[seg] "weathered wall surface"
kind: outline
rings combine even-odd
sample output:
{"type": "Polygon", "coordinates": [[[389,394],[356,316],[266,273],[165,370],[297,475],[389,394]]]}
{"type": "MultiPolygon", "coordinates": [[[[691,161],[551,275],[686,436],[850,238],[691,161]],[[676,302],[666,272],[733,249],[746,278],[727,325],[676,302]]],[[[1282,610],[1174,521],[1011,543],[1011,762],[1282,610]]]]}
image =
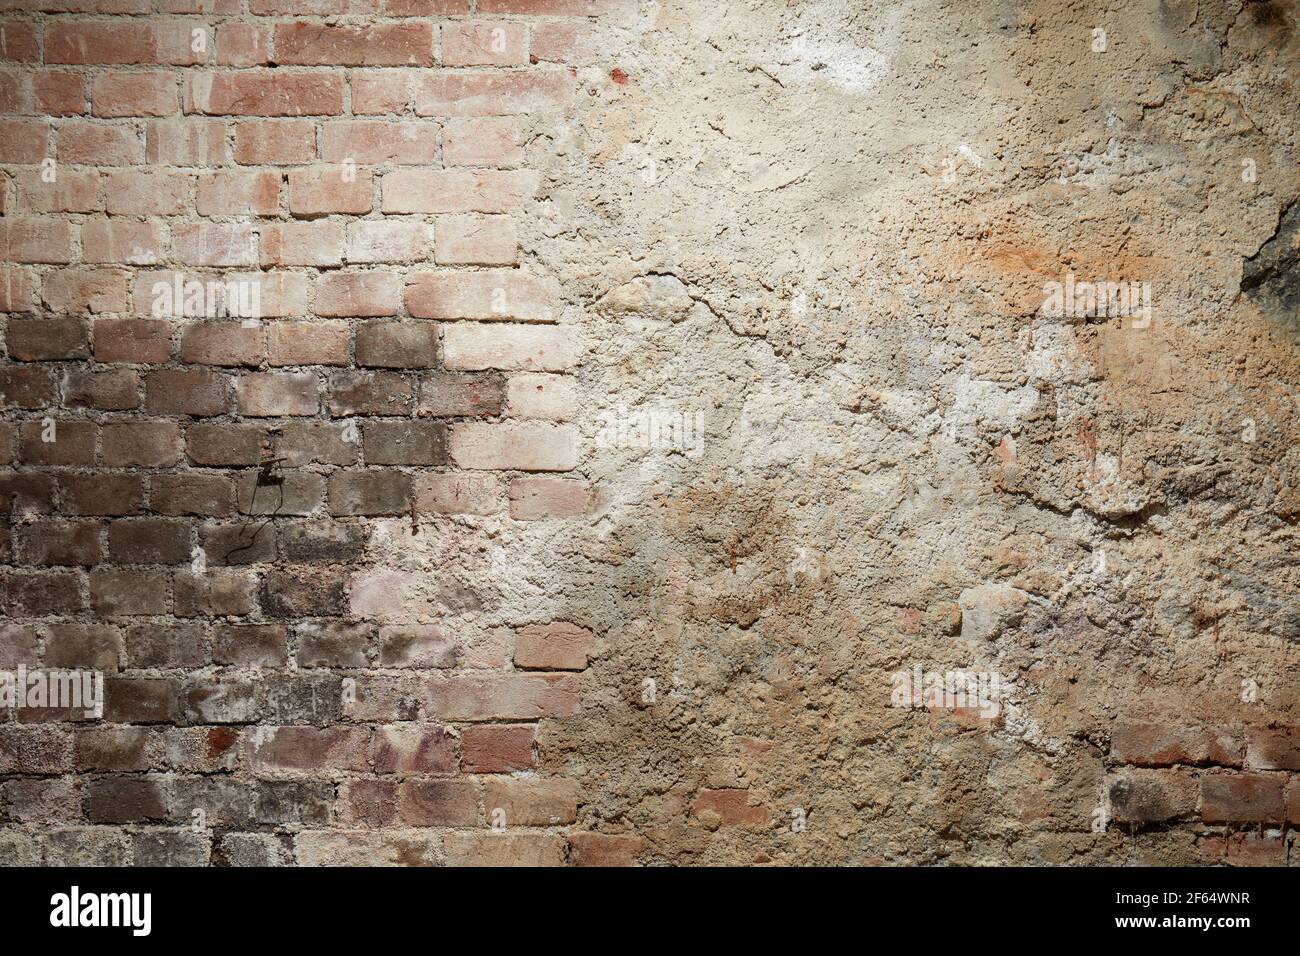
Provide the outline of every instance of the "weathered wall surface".
{"type": "Polygon", "coordinates": [[[13,706],[0,727],[0,846],[12,862],[528,864],[1290,863],[1300,810],[1300,565],[1296,557],[1300,145],[1295,112],[1300,16],[1294,2],[905,3],[556,0],[9,0],[0,28],[4,401],[0,668],[94,668],[106,674],[102,717],[13,706]],[[161,302],[177,273],[258,290],[257,315],[161,302]],[[1088,304],[1084,282],[1123,282],[1123,298],[1088,304]]]}

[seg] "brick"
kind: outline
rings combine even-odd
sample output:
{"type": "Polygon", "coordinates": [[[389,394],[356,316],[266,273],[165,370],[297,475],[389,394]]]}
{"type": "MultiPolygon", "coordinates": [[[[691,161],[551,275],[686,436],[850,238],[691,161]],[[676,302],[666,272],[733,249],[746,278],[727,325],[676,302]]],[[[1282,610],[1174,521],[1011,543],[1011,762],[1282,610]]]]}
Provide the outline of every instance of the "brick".
{"type": "Polygon", "coordinates": [[[0,267],[0,312],[28,312],[32,310],[33,304],[30,275],[28,270],[5,267],[0,267]]]}
{"type": "Polygon", "coordinates": [[[258,263],[253,226],[241,223],[188,223],[175,225],[172,230],[173,256],[182,263],[195,266],[228,267],[251,266],[258,263]]]}
{"type": "Polygon", "coordinates": [[[270,618],[296,620],[306,616],[317,617],[336,616],[347,612],[347,602],[343,579],[335,573],[314,569],[277,570],[269,573],[264,577],[259,601],[264,615],[270,618]]]}
{"type": "Polygon", "coordinates": [[[206,680],[190,684],[184,689],[182,704],[186,719],[191,722],[210,724],[232,724],[249,723],[257,720],[260,714],[255,685],[249,682],[229,680],[220,681],[206,680]]]}
{"type": "Polygon", "coordinates": [[[195,73],[187,77],[184,96],[186,112],[214,115],[283,116],[336,115],[343,113],[343,80],[341,76],[326,73],[252,69],[230,73],[195,73]]]}
{"type": "Polygon", "coordinates": [[[334,515],[368,515],[373,516],[402,514],[408,511],[411,494],[411,480],[409,476],[392,469],[376,469],[361,471],[336,471],[329,476],[328,498],[329,512],[334,515]]]}
{"type": "Polygon", "coordinates": [[[578,783],[573,780],[501,777],[488,780],[485,785],[484,805],[489,822],[509,826],[545,827],[570,824],[576,821],[578,794],[578,783]]]}
{"type": "Polygon", "coordinates": [[[188,210],[192,179],[185,174],[130,170],[126,171],[111,171],[106,174],[104,186],[106,209],[112,215],[150,216],[180,215],[188,210]]]}
{"type": "Polygon", "coordinates": [[[291,860],[290,852],[274,834],[254,833],[226,833],[221,835],[213,854],[227,865],[234,867],[278,867],[290,865],[291,860]]]}
{"type": "Polygon", "coordinates": [[[149,624],[136,625],[126,628],[124,638],[126,659],[132,668],[162,668],[201,667],[211,662],[212,658],[208,639],[202,626],[197,624],[149,624]]]}
{"type": "Polygon", "coordinates": [[[0,120],[0,162],[8,164],[39,164],[48,154],[48,123],[44,120],[30,121],[0,120]]]}
{"type": "Polygon", "coordinates": [[[13,625],[0,625],[0,667],[11,671],[21,663],[37,660],[39,656],[39,646],[41,638],[35,626],[13,625]]]}
{"type": "Polygon", "coordinates": [[[86,78],[78,73],[59,71],[43,71],[33,75],[33,90],[35,94],[38,111],[43,114],[53,116],[74,116],[86,113],[87,97],[86,78]]]}
{"type": "Polygon", "coordinates": [[[538,371],[564,371],[578,363],[578,351],[573,330],[561,327],[501,324],[454,323],[446,327],[443,336],[444,364],[449,370],[474,370],[495,369],[538,371]]]}
{"type": "Polygon", "coordinates": [[[72,737],[64,730],[52,727],[29,727],[10,723],[0,725],[0,773],[59,774],[69,771],[72,767],[72,737]]]}
{"type": "Polygon", "coordinates": [[[473,783],[466,780],[432,780],[428,781],[407,781],[398,785],[398,814],[401,821],[411,826],[475,826],[478,821],[478,797],[473,783]]]}
{"type": "Polygon", "coordinates": [[[1208,863],[1236,866],[1282,866],[1286,864],[1287,849],[1285,840],[1277,831],[1260,833],[1228,833],[1207,837],[1201,840],[1198,847],[1203,859],[1208,863]]]}
{"type": "Polygon", "coordinates": [[[262,264],[278,266],[337,266],[343,262],[344,228],[341,223],[321,221],[306,221],[269,225],[262,229],[260,247],[262,264]]]}
{"type": "Polygon", "coordinates": [[[491,374],[470,374],[434,371],[422,377],[420,384],[420,398],[417,412],[423,416],[441,417],[448,416],[460,417],[471,416],[486,417],[500,414],[504,406],[503,382],[499,376],[491,374]]]}
{"type": "Polygon", "coordinates": [[[193,51],[189,23],[180,20],[142,21],[115,20],[105,21],[56,20],[49,23],[44,36],[45,62],[75,65],[108,64],[146,65],[153,64],[190,65],[200,62],[202,55],[193,51]]]}
{"type": "Polygon", "coordinates": [[[345,563],[360,559],[364,554],[367,535],[360,525],[316,518],[306,522],[285,522],[281,524],[279,537],[281,554],[286,561],[296,562],[345,563]]]}
{"type": "Polygon", "coordinates": [[[536,173],[528,170],[462,169],[429,170],[418,169],[401,169],[383,174],[381,183],[382,211],[389,214],[466,213],[501,214],[517,211],[535,193],[538,181],[536,173]]]}
{"type": "Polygon", "coordinates": [[[20,427],[19,459],[25,463],[51,465],[91,465],[95,463],[98,428],[93,422],[85,421],[48,419],[24,422],[20,427]]]}
{"type": "Polygon", "coordinates": [[[452,425],[449,435],[449,455],[459,467],[469,469],[507,469],[529,471],[566,471],[576,467],[578,455],[576,431],[572,427],[535,423],[500,423],[461,422],[452,425]]]}
{"type": "Polygon", "coordinates": [[[100,544],[99,525],[95,523],[67,523],[44,521],[34,521],[15,527],[16,553],[21,562],[28,565],[59,566],[96,565],[104,558],[100,544]]]}
{"type": "Polygon", "coordinates": [[[381,833],[351,830],[331,830],[327,831],[303,831],[295,836],[295,852],[298,865],[306,866],[440,866],[445,861],[437,835],[416,831],[388,830],[381,833]]]}
{"type": "Polygon", "coordinates": [[[152,762],[148,747],[152,738],[152,732],[144,726],[79,728],[74,739],[74,762],[77,770],[83,772],[136,772],[150,769],[152,762]]]}
{"type": "Polygon", "coordinates": [[[319,409],[319,383],[314,372],[279,372],[256,372],[243,375],[236,382],[235,388],[236,404],[240,414],[255,416],[291,416],[314,415],[319,409]]]}
{"type": "Polygon", "coordinates": [[[534,743],[535,731],[533,727],[522,725],[473,725],[462,730],[462,770],[467,773],[512,773],[531,769],[534,765],[534,743]]]}
{"type": "Polygon", "coordinates": [[[398,785],[396,781],[362,779],[346,781],[340,786],[338,804],[338,819],[343,825],[382,828],[390,828],[397,818],[397,793],[398,785]]]}
{"type": "Polygon", "coordinates": [[[479,22],[454,21],[442,24],[442,65],[449,66],[522,65],[528,63],[528,37],[526,27],[521,22],[503,21],[479,22]]]}
{"type": "Polygon", "coordinates": [[[132,834],[132,865],[139,867],[200,867],[209,865],[211,850],[211,837],[206,833],[190,829],[164,829],[150,828],[132,834]]]}
{"type": "Polygon", "coordinates": [[[312,463],[343,465],[355,463],[359,452],[359,430],[351,435],[344,423],[310,422],[286,422],[280,426],[274,448],[274,455],[284,458],[283,467],[299,467],[312,463]]]}
{"type": "Polygon", "coordinates": [[[575,16],[595,16],[613,11],[618,5],[611,0],[480,0],[478,7],[480,13],[575,16]]]}
{"type": "Polygon", "coordinates": [[[165,820],[168,814],[168,801],[163,780],[156,778],[113,777],[88,781],[85,787],[85,818],[92,823],[120,823],[159,822],[165,820]]]}
{"type": "Polygon", "coordinates": [[[119,831],[88,827],[51,830],[45,835],[43,863],[53,866],[126,866],[129,860],[130,842],[126,834],[119,831]]]}
{"type": "MultiPolygon", "coordinates": [[[[279,213],[280,174],[272,171],[229,171],[199,177],[197,189],[197,212],[204,216],[230,216],[234,215],[273,216],[279,213]]],[[[251,258],[248,262],[223,262],[211,264],[252,264],[251,258]]],[[[246,228],[240,235],[247,235],[246,228]]]]}
{"type": "Polygon", "coordinates": [[[588,630],[566,622],[528,625],[520,630],[517,638],[514,659],[516,666],[522,669],[559,670],[582,670],[587,667],[594,640],[593,634],[588,630]]]}
{"type": "Polygon", "coordinates": [[[134,126],[88,122],[66,122],[56,130],[57,158],[60,163],[75,164],[92,164],[98,166],[129,166],[141,163],[144,159],[144,143],[134,126]]]}
{"type": "Polygon", "coordinates": [[[592,496],[589,485],[584,481],[573,479],[559,479],[535,477],[512,480],[509,487],[511,516],[517,520],[533,520],[555,517],[578,517],[586,514],[591,510],[592,496]]]}
{"type": "Polygon", "coordinates": [[[432,231],[428,225],[420,222],[390,221],[356,221],[348,224],[345,255],[348,262],[354,264],[365,264],[389,262],[413,262],[426,259],[432,239],[432,231]]]}
{"type": "Polygon", "coordinates": [[[216,60],[218,64],[239,67],[247,67],[264,65],[268,62],[271,36],[270,29],[259,25],[233,21],[220,23],[216,32],[216,60]]]}
{"type": "Polygon", "coordinates": [[[128,275],[124,270],[100,269],[66,269],[46,275],[43,286],[43,296],[50,310],[62,313],[104,313],[123,312],[127,310],[129,298],[127,285],[128,275]]]}
{"type": "Polygon", "coordinates": [[[354,625],[331,621],[320,623],[306,622],[295,627],[296,659],[299,667],[316,668],[365,668],[368,664],[368,650],[374,629],[366,625],[354,625]]]}
{"type": "Polygon", "coordinates": [[[53,183],[44,182],[41,172],[35,170],[21,173],[18,178],[17,194],[22,211],[32,213],[90,213],[99,209],[99,175],[96,171],[64,169],[53,183]]]}
{"type": "Polygon", "coordinates": [[[1300,770],[1300,728],[1282,728],[1273,730],[1253,730],[1248,733],[1246,763],[1253,770],[1300,770]]]}
{"type": "Polygon", "coordinates": [[[445,166],[512,167],[521,165],[524,160],[523,150],[518,141],[517,120],[507,117],[452,118],[443,125],[443,162],[445,166]]]}
{"type": "Polygon", "coordinates": [[[213,630],[213,658],[217,663],[235,666],[261,668],[285,667],[288,658],[287,629],[282,625],[222,625],[213,630]]]}
{"type": "Polygon", "coordinates": [[[174,614],[179,617],[222,616],[240,616],[252,613],[256,580],[248,573],[229,569],[209,568],[202,573],[179,572],[175,575],[174,588],[174,614]]]}
{"type": "Polygon", "coordinates": [[[255,770],[368,770],[369,729],[348,727],[317,728],[306,726],[284,726],[280,727],[260,727],[243,740],[243,756],[248,765],[255,770]]]}
{"type": "Polygon", "coordinates": [[[69,408],[84,407],[107,411],[123,411],[139,408],[141,380],[139,373],[130,369],[120,368],[100,371],[72,370],[65,372],[63,379],[64,404],[69,408]]]}
{"type": "Polygon", "coordinates": [[[240,288],[254,287],[260,292],[256,317],[265,318],[301,317],[306,315],[312,280],[304,275],[282,272],[261,272],[249,274],[232,274],[227,277],[231,282],[238,283],[240,288]]]}
{"type": "Polygon", "coordinates": [[[0,609],[11,616],[28,617],[79,612],[83,609],[79,585],[75,572],[57,572],[11,573],[0,574],[0,609]]]}
{"type": "Polygon", "coordinates": [[[275,57],[278,63],[288,65],[367,66],[431,66],[433,62],[433,46],[432,25],[425,23],[338,25],[296,22],[276,25],[274,36],[275,57]]]}
{"type": "Polygon", "coordinates": [[[331,120],[321,125],[321,157],[327,163],[342,163],[349,161],[360,164],[429,165],[436,161],[438,138],[438,127],[436,123],[425,121],[392,122],[373,120],[331,120]]]}
{"type": "Polygon", "coordinates": [[[93,515],[114,516],[138,513],[143,509],[144,493],[143,478],[137,474],[113,474],[100,472],[94,475],[70,475],[61,477],[59,483],[62,490],[63,512],[73,515],[93,515]]]}
{"type": "Polygon", "coordinates": [[[18,20],[0,20],[0,60],[8,62],[21,62],[34,63],[40,61],[40,51],[36,36],[36,23],[18,20]]]}
{"type": "Polygon", "coordinates": [[[3,799],[7,805],[7,819],[13,823],[43,824],[47,825],[62,822],[81,822],[80,790],[78,785],[71,779],[66,778],[61,780],[20,779],[12,780],[0,787],[3,799]]]}
{"type": "Polygon", "coordinates": [[[368,317],[394,315],[399,311],[401,298],[401,277],[384,272],[335,272],[321,275],[317,282],[313,311],[321,317],[368,317]]]}
{"type": "Polygon", "coordinates": [[[146,411],[155,414],[179,414],[199,417],[223,414],[227,409],[227,377],[201,369],[157,369],[146,373],[146,411]]]}
{"type": "Polygon", "coordinates": [[[541,717],[566,717],[578,712],[578,685],[573,675],[493,674],[459,674],[448,677],[439,675],[430,678],[426,686],[426,704],[431,714],[441,719],[474,721],[483,720],[535,720],[541,717]]]}
{"type": "Polygon", "coordinates": [[[443,217],[438,219],[435,228],[435,258],[440,265],[513,265],[517,258],[517,237],[513,221],[507,217],[493,216],[489,217],[443,217]]]}
{"type": "Polygon", "coordinates": [[[1196,727],[1172,726],[1159,723],[1118,721],[1112,731],[1111,754],[1117,761],[1141,766],[1206,765],[1211,764],[1240,767],[1242,763],[1242,741],[1227,731],[1196,727]]]}
{"type": "Polygon", "coordinates": [[[353,112],[357,115],[381,115],[406,113],[409,109],[412,95],[411,80],[407,73],[400,71],[369,70],[365,71],[354,71],[350,76],[353,112]]]}
{"type": "Polygon", "coordinates": [[[146,124],[145,160],[152,165],[191,167],[221,165],[227,162],[226,139],[227,126],[224,121],[190,117],[152,121],[146,124]]]}
{"type": "Polygon", "coordinates": [[[131,571],[114,569],[110,570],[95,570],[90,573],[90,594],[92,609],[98,614],[106,616],[132,616],[166,614],[170,609],[169,574],[159,571],[131,571]]]}
{"type": "Polygon", "coordinates": [[[343,716],[344,706],[343,678],[330,672],[308,671],[280,676],[265,682],[265,694],[268,718],[272,723],[301,725],[324,726],[336,724],[343,716]]]}
{"type": "Polygon", "coordinates": [[[503,510],[505,485],[500,479],[490,476],[452,474],[448,475],[421,475],[416,480],[415,490],[416,510],[421,513],[485,515],[498,514],[503,510]]]}
{"type": "Polygon", "coordinates": [[[372,177],[369,171],[341,165],[334,167],[317,167],[294,169],[289,172],[289,210],[295,216],[320,216],[334,213],[356,215],[368,213],[372,207],[372,177]]]}
{"type": "Polygon", "coordinates": [[[81,230],[82,258],[86,263],[119,263],[133,265],[154,265],[162,260],[161,241],[157,223],[115,220],[83,222],[81,230]]]}
{"type": "Polygon", "coordinates": [[[469,831],[455,831],[447,834],[445,841],[448,866],[498,867],[511,866],[525,867],[564,866],[565,842],[562,837],[540,834],[504,834],[469,831]]]}
{"type": "Polygon", "coordinates": [[[645,838],[633,835],[592,833],[573,833],[568,836],[572,865],[583,867],[633,867],[648,846],[645,838]]]}
{"type": "Polygon", "coordinates": [[[0,404],[4,407],[14,407],[30,409],[40,408],[52,403],[55,399],[55,394],[52,375],[50,369],[39,366],[11,366],[0,369],[0,404]]]}
{"type": "Polygon", "coordinates": [[[469,0],[385,0],[385,12],[390,16],[398,17],[407,16],[431,16],[465,14],[470,12],[469,0]]]}
{"type": "Polygon", "coordinates": [[[556,298],[551,284],[526,274],[512,271],[489,272],[422,274],[412,277],[406,288],[404,300],[409,312],[418,318],[538,321],[551,321],[555,316],[556,298]]]}
{"type": "Polygon", "coordinates": [[[250,514],[274,514],[278,516],[307,515],[315,511],[322,502],[324,493],[324,479],[314,472],[292,469],[279,468],[273,472],[245,472],[239,480],[237,494],[240,511],[250,514]]]}
{"type": "Polygon", "coordinates": [[[348,365],[348,349],[350,333],[347,324],[340,322],[322,321],[318,322],[275,322],[268,328],[269,363],[274,366],[303,365],[348,365]]]}
{"type": "Polygon", "coordinates": [[[448,668],[455,665],[456,653],[456,642],[438,625],[396,625],[380,628],[380,662],[384,667],[401,668],[448,668]]]}
{"type": "Polygon", "coordinates": [[[346,371],[331,374],[329,382],[329,411],[335,417],[357,415],[408,415],[414,405],[414,391],[411,383],[399,373],[391,372],[346,371]]]}
{"type": "Polygon", "coordinates": [[[278,825],[297,824],[307,826],[324,826],[330,823],[330,807],[334,794],[334,787],[327,781],[260,781],[255,822],[265,825],[278,825]]]}
{"type": "Polygon", "coordinates": [[[107,423],[102,427],[101,436],[103,463],[112,467],[135,466],[155,468],[171,466],[178,461],[181,454],[181,438],[179,426],[173,422],[132,421],[107,423]]]}
{"type": "Polygon", "coordinates": [[[177,515],[220,516],[232,513],[233,507],[234,484],[225,474],[198,472],[161,474],[151,480],[150,503],[152,509],[162,514],[177,515]]]}
{"type": "Polygon", "coordinates": [[[10,357],[22,361],[52,361],[87,358],[89,354],[89,326],[84,320],[77,318],[10,318],[7,327],[7,343],[10,357]]]}
{"type": "Polygon", "coordinates": [[[516,418],[532,418],[562,421],[576,418],[578,407],[578,395],[576,381],[568,376],[540,373],[511,375],[506,387],[506,407],[510,416],[516,418]]]}
{"type": "Polygon", "coordinates": [[[446,426],[438,423],[419,421],[372,421],[365,424],[362,431],[365,461],[369,465],[400,465],[423,466],[442,465],[446,463],[446,426]]]}
{"type": "Polygon", "coordinates": [[[259,366],[266,357],[265,331],[261,323],[229,322],[196,322],[184,324],[180,339],[180,350],[181,360],[188,363],[224,366],[259,366]]]}
{"type": "Polygon", "coordinates": [[[269,119],[238,123],[235,127],[235,161],[242,165],[294,165],[312,163],[317,157],[315,121],[310,120],[288,119],[269,119]]]}
{"type": "Polygon", "coordinates": [[[107,72],[95,75],[91,85],[92,114],[96,116],[106,118],[136,116],[169,116],[178,113],[179,105],[176,76],[168,73],[138,73],[107,72]]]}
{"type": "Polygon", "coordinates": [[[6,219],[0,222],[0,258],[9,262],[63,264],[71,262],[71,229],[67,221],[36,218],[23,219],[6,219]]]}
{"type": "Polygon", "coordinates": [[[93,325],[94,345],[94,355],[97,362],[112,363],[151,364],[168,362],[170,355],[170,327],[167,322],[144,319],[96,319],[93,325]]]}
{"type": "Polygon", "coordinates": [[[190,521],[171,519],[134,518],[114,521],[109,524],[109,551],[113,562],[124,564],[172,564],[187,563],[190,559],[190,547],[191,525],[190,521]]]}
{"type": "Polygon", "coordinates": [[[1201,816],[1207,823],[1238,822],[1281,823],[1285,816],[1283,789],[1285,781],[1283,777],[1261,774],[1212,774],[1201,777],[1201,816]]]}
{"type": "Polygon", "coordinates": [[[561,109],[572,94],[576,84],[566,71],[540,71],[497,73],[474,73],[440,72],[421,77],[416,86],[415,111],[418,116],[457,117],[482,116],[496,116],[555,111],[561,109]]]}
{"type": "Polygon", "coordinates": [[[1195,812],[1197,800],[1197,783],[1188,772],[1176,770],[1151,770],[1139,769],[1128,771],[1108,783],[1108,798],[1114,820],[1121,823],[1156,823],[1187,816],[1195,812]]]}
{"type": "Polygon", "coordinates": [[[356,360],[358,365],[373,367],[400,368],[423,368],[435,365],[437,332],[436,326],[428,322],[372,321],[358,324],[356,336],[356,360]]]}
{"type": "Polygon", "coordinates": [[[703,789],[698,794],[692,806],[692,813],[698,817],[713,816],[719,820],[719,825],[726,827],[737,826],[762,829],[770,826],[771,816],[770,811],[766,806],[759,804],[751,804],[751,796],[749,790],[739,789],[703,789]]]}
{"type": "Polygon", "coordinates": [[[455,773],[459,763],[457,754],[456,739],[442,728],[422,725],[376,727],[372,744],[372,762],[376,773],[429,774],[455,773]]]}

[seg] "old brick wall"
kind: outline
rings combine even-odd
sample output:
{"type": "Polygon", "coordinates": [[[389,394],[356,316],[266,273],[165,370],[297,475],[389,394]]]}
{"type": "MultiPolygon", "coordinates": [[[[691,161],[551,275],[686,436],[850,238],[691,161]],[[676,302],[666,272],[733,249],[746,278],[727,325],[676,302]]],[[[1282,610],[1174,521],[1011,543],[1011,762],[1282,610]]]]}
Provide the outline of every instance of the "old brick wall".
{"type": "Polygon", "coordinates": [[[1300,646],[1298,305],[1300,13],[1292,0],[1029,0],[736,0],[0,0],[1,493],[10,526],[0,541],[0,670],[80,667],[105,674],[103,716],[17,706],[0,713],[0,856],[22,864],[1269,864],[1300,860],[1300,646]],[[1150,309],[1051,309],[1048,289],[1078,279],[1146,288],[1150,309]],[[956,697],[951,675],[978,675],[989,698],[956,697]]]}
{"type": "Polygon", "coordinates": [[[400,542],[438,538],[458,515],[502,523],[547,522],[584,506],[574,427],[576,341],[562,321],[560,285],[519,251],[518,233],[539,186],[524,145],[579,89],[571,60],[576,37],[599,4],[526,0],[180,0],[8,3],[0,28],[0,219],[5,355],[0,378],[4,510],[1,666],[100,668],[106,675],[104,717],[76,722],[65,712],[7,711],[0,734],[5,856],[9,862],[187,863],[563,861],[570,849],[558,826],[574,823],[577,789],[566,779],[510,776],[535,767],[535,721],[574,712],[591,635],[570,623],[522,619],[477,640],[437,612],[478,607],[443,561],[424,568],[400,542]],[[490,811],[501,807],[517,832],[487,841],[490,811]],[[191,301],[188,282],[219,283],[218,293],[191,301]]]}

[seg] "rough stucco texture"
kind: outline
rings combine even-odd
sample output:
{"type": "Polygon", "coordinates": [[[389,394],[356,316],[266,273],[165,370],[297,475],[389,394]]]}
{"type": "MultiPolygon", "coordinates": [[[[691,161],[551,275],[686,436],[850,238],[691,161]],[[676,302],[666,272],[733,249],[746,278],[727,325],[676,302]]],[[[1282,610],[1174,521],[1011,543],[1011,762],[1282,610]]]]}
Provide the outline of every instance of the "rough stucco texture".
{"type": "Polygon", "coordinates": [[[1267,864],[1300,860],[1290,825],[1300,824],[1300,564],[1297,560],[1300,253],[1300,12],[1292,2],[861,2],[823,0],[5,0],[0,18],[0,293],[4,330],[0,668],[95,668],[106,677],[102,717],[13,706],[0,724],[0,850],[6,862],[57,864],[1267,864]],[[258,290],[252,317],[222,301],[159,309],[157,288],[179,276],[258,290]],[[996,701],[924,692],[948,672],[998,679],[996,701]],[[1123,282],[1124,297],[1089,303],[1080,283],[1123,282]]]}

